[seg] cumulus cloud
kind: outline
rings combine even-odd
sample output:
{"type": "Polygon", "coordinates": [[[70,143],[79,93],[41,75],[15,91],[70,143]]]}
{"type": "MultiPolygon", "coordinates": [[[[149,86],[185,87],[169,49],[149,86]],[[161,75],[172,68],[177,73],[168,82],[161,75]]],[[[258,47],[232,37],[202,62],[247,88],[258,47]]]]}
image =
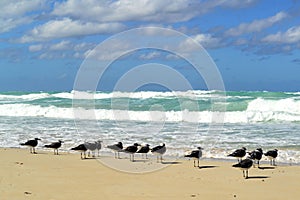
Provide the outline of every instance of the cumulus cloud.
{"type": "Polygon", "coordinates": [[[32,30],[26,35],[22,37],[20,41],[23,42],[41,41],[59,38],[82,36],[97,34],[105,34],[117,32],[124,29],[124,25],[117,23],[100,23],[84,22],[77,20],[73,20],[69,18],[65,18],[61,20],[52,20],[42,25],[36,27],[32,30]]]}
{"type": "Polygon", "coordinates": [[[33,18],[33,15],[29,16],[29,15],[25,16],[25,14],[29,13],[38,9],[42,8],[44,4],[44,0],[35,0],[29,1],[17,0],[13,1],[9,0],[1,0],[0,3],[1,10],[0,15],[0,33],[6,32],[20,25],[26,24],[32,22],[33,18]]]}
{"type": "Polygon", "coordinates": [[[295,26],[290,28],[285,32],[278,32],[275,34],[271,34],[267,36],[262,39],[263,42],[274,43],[296,43],[300,42],[300,26],[295,26]]]}
{"type": "Polygon", "coordinates": [[[221,47],[223,46],[223,44],[220,38],[213,37],[211,34],[199,34],[195,35],[190,37],[192,38],[188,38],[184,41],[179,44],[178,48],[182,50],[184,52],[189,52],[194,50],[191,48],[195,47],[195,45],[191,45],[196,41],[197,42],[205,48],[211,49],[221,47]]]}
{"type": "Polygon", "coordinates": [[[252,21],[254,22],[248,23],[243,23],[241,24],[237,27],[232,28],[225,32],[225,35],[230,36],[238,36],[244,34],[256,32],[259,32],[266,28],[270,27],[274,24],[281,21],[289,16],[284,12],[280,12],[275,15],[265,19],[257,20],[252,21]]]}
{"type": "Polygon", "coordinates": [[[70,0],[59,3],[56,3],[52,14],[58,16],[69,16],[73,18],[86,20],[90,21],[109,22],[138,21],[167,22],[173,22],[186,21],[196,16],[199,11],[197,9],[200,5],[199,1],[195,0],[148,0],[139,0],[135,1],[129,0],[120,0],[116,1],[104,0],[105,1],[91,0],[87,1],[83,0],[70,0]]]}

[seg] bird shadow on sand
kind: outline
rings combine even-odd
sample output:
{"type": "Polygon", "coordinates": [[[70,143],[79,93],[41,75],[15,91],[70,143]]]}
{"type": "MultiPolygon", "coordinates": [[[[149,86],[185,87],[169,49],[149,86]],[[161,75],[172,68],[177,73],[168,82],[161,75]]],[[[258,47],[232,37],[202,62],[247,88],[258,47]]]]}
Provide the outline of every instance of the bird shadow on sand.
{"type": "Polygon", "coordinates": [[[269,176],[250,176],[246,179],[264,179],[271,178],[269,176]]]}
{"type": "Polygon", "coordinates": [[[215,168],[219,166],[208,165],[206,166],[200,166],[197,168],[202,169],[206,169],[215,168]]]}
{"type": "Polygon", "coordinates": [[[265,169],[268,170],[275,169],[275,167],[258,167],[258,169],[265,170],[265,169]]]}
{"type": "Polygon", "coordinates": [[[170,164],[168,165],[175,164],[180,164],[183,162],[173,161],[164,161],[160,163],[165,164],[170,164]]]}
{"type": "Polygon", "coordinates": [[[87,157],[85,158],[81,159],[83,160],[94,160],[98,158],[96,157],[87,157]]]}

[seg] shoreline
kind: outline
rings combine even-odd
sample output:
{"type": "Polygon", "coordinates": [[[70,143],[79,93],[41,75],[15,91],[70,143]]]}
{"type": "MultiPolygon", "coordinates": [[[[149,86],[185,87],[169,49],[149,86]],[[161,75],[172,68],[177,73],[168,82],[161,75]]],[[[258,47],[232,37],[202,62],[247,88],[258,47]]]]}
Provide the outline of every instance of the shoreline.
{"type": "MultiPolygon", "coordinates": [[[[193,160],[180,160],[176,163],[171,163],[166,167],[160,169],[149,173],[126,173],[115,170],[103,165],[94,159],[81,160],[79,154],[67,153],[63,152],[58,156],[49,151],[38,151],[38,154],[30,154],[27,149],[19,148],[0,148],[1,167],[0,170],[0,194],[3,199],[76,199],[84,198],[87,199],[121,199],[128,200],[134,198],[152,199],[156,198],[161,199],[206,199],[210,200],[215,199],[252,199],[256,194],[258,199],[297,199],[300,195],[299,187],[300,171],[300,166],[289,166],[281,165],[273,167],[267,164],[262,164],[264,170],[256,168],[249,169],[249,179],[243,179],[241,170],[232,167],[232,162],[206,160],[206,159],[200,161],[200,168],[193,167],[193,160]],[[272,191],[280,191],[280,193],[274,192],[272,191]]],[[[138,167],[151,163],[135,162],[133,163],[126,159],[118,160],[113,158],[108,158],[112,161],[116,161],[119,164],[138,167]]],[[[165,163],[170,162],[166,157],[165,163]]]]}

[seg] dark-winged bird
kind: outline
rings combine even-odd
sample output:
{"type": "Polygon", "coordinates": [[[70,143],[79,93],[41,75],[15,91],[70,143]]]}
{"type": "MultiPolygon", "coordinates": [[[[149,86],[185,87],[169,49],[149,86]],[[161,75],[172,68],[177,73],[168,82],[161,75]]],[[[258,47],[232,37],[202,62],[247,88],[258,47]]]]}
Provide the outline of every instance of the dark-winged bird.
{"type": "Polygon", "coordinates": [[[142,154],[142,158],[144,154],[147,160],[147,154],[150,150],[150,145],[148,144],[146,144],[141,146],[140,147],[137,151],[136,153],[141,153],[142,154]]]}
{"type": "Polygon", "coordinates": [[[159,162],[159,158],[160,158],[160,162],[162,162],[162,155],[166,152],[166,148],[165,143],[163,143],[158,146],[154,147],[151,151],[153,154],[157,155],[157,162],[159,162]]]}
{"type": "Polygon", "coordinates": [[[244,147],[240,148],[242,149],[238,149],[236,150],[232,153],[227,156],[236,157],[238,160],[239,163],[246,154],[246,148],[244,147]]]}
{"type": "Polygon", "coordinates": [[[252,160],[254,160],[253,165],[254,168],[255,166],[255,161],[257,161],[258,167],[259,169],[259,163],[261,159],[263,154],[263,150],[261,148],[257,148],[257,149],[251,152],[248,152],[249,155],[252,160]]]}
{"type": "Polygon", "coordinates": [[[134,145],[126,147],[124,150],[124,152],[129,153],[130,157],[130,161],[134,162],[134,152],[135,154],[138,149],[138,146],[141,146],[137,143],[134,143],[134,145]]]}
{"type": "Polygon", "coordinates": [[[251,167],[253,164],[253,163],[252,159],[248,158],[247,158],[243,160],[242,160],[238,163],[233,165],[233,167],[240,168],[243,172],[243,176],[246,180],[248,177],[248,171],[251,167]]]}
{"type": "Polygon", "coordinates": [[[199,166],[199,161],[202,156],[202,152],[203,148],[199,147],[197,147],[197,150],[193,150],[185,153],[184,157],[186,157],[193,158],[194,160],[194,167],[196,167],[195,162],[197,159],[198,163],[198,168],[199,166]]]}
{"type": "Polygon", "coordinates": [[[58,148],[60,148],[62,143],[64,142],[60,140],[57,141],[59,142],[54,142],[48,145],[44,145],[44,147],[49,148],[55,149],[54,150],[54,155],[58,155],[58,148]]]}
{"type": "Polygon", "coordinates": [[[20,145],[24,146],[28,146],[30,149],[30,153],[36,154],[35,149],[35,148],[38,144],[38,140],[42,140],[38,138],[33,139],[35,140],[28,140],[28,141],[24,143],[20,143],[20,145]]]}
{"type": "Polygon", "coordinates": [[[81,159],[85,159],[86,157],[86,153],[87,149],[85,145],[83,144],[81,144],[76,147],[70,149],[76,151],[77,151],[81,153],[81,159]]]}
{"type": "Polygon", "coordinates": [[[113,150],[115,155],[115,158],[119,158],[117,159],[121,158],[119,156],[119,152],[123,151],[123,146],[122,142],[118,142],[117,144],[109,145],[108,144],[107,148],[113,150]]]}
{"type": "Polygon", "coordinates": [[[276,149],[268,151],[264,154],[264,155],[268,157],[270,161],[270,165],[276,166],[275,165],[275,160],[278,155],[278,150],[276,149]]]}

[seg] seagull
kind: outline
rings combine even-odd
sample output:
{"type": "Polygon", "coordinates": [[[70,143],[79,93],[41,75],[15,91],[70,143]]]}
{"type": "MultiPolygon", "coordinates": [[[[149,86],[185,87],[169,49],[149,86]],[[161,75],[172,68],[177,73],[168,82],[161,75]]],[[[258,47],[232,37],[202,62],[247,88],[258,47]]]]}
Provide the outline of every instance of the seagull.
{"type": "Polygon", "coordinates": [[[253,165],[254,169],[255,167],[255,161],[257,161],[258,167],[259,169],[259,163],[261,159],[263,154],[263,150],[261,148],[257,148],[257,149],[251,152],[248,152],[249,155],[252,160],[254,160],[253,165]]]}
{"type": "Polygon", "coordinates": [[[150,150],[150,145],[148,144],[147,144],[140,146],[140,147],[136,153],[142,153],[142,158],[145,153],[145,155],[147,160],[147,154],[150,150]]]}
{"type": "Polygon", "coordinates": [[[86,144],[81,144],[76,147],[70,149],[72,150],[81,152],[81,159],[85,159],[86,157],[86,153],[87,149],[85,145],[86,144]]]}
{"type": "Polygon", "coordinates": [[[49,148],[53,148],[54,150],[54,155],[58,155],[58,148],[60,148],[62,143],[64,142],[60,140],[57,141],[59,142],[54,142],[48,145],[44,145],[44,147],[49,148]]]}
{"type": "Polygon", "coordinates": [[[106,147],[114,151],[115,153],[115,158],[119,158],[117,159],[121,158],[119,156],[119,152],[121,152],[123,148],[123,146],[122,142],[118,142],[117,144],[109,145],[106,147]]]}
{"type": "Polygon", "coordinates": [[[151,151],[152,153],[157,155],[157,162],[159,162],[159,156],[160,158],[161,163],[162,161],[162,155],[166,152],[166,148],[165,143],[163,143],[158,146],[154,147],[151,151]]]}
{"type": "Polygon", "coordinates": [[[248,177],[248,171],[251,167],[253,164],[253,163],[252,159],[248,158],[247,158],[243,160],[242,160],[238,163],[233,165],[233,167],[235,167],[240,168],[243,172],[243,176],[246,180],[248,177]]]}
{"type": "Polygon", "coordinates": [[[88,155],[89,156],[90,156],[90,152],[92,152],[92,157],[95,157],[95,151],[97,148],[98,142],[85,142],[84,144],[87,150],[89,150],[88,155]]]}
{"type": "Polygon", "coordinates": [[[270,161],[270,165],[276,166],[275,165],[275,160],[278,155],[278,150],[276,149],[272,150],[271,150],[265,153],[264,155],[268,157],[270,161]]]}
{"type": "Polygon", "coordinates": [[[38,138],[33,139],[35,140],[28,140],[28,141],[24,143],[20,143],[20,145],[24,146],[28,146],[30,149],[30,153],[36,154],[35,149],[35,148],[38,144],[38,140],[42,140],[38,138]]]}
{"type": "Polygon", "coordinates": [[[130,161],[134,162],[134,152],[135,154],[138,149],[138,145],[139,146],[141,145],[137,143],[134,143],[134,145],[126,147],[124,150],[124,152],[129,153],[130,157],[130,161]]]}
{"type": "Polygon", "coordinates": [[[197,150],[194,150],[187,152],[186,153],[184,156],[185,157],[193,158],[194,160],[194,167],[196,167],[195,162],[197,159],[198,161],[198,168],[199,166],[199,160],[202,156],[202,152],[203,148],[199,147],[197,147],[197,150]]]}
{"type": "Polygon", "coordinates": [[[227,156],[236,157],[238,160],[239,163],[246,154],[246,148],[244,147],[240,148],[242,149],[238,149],[236,150],[232,153],[227,156]]]}

